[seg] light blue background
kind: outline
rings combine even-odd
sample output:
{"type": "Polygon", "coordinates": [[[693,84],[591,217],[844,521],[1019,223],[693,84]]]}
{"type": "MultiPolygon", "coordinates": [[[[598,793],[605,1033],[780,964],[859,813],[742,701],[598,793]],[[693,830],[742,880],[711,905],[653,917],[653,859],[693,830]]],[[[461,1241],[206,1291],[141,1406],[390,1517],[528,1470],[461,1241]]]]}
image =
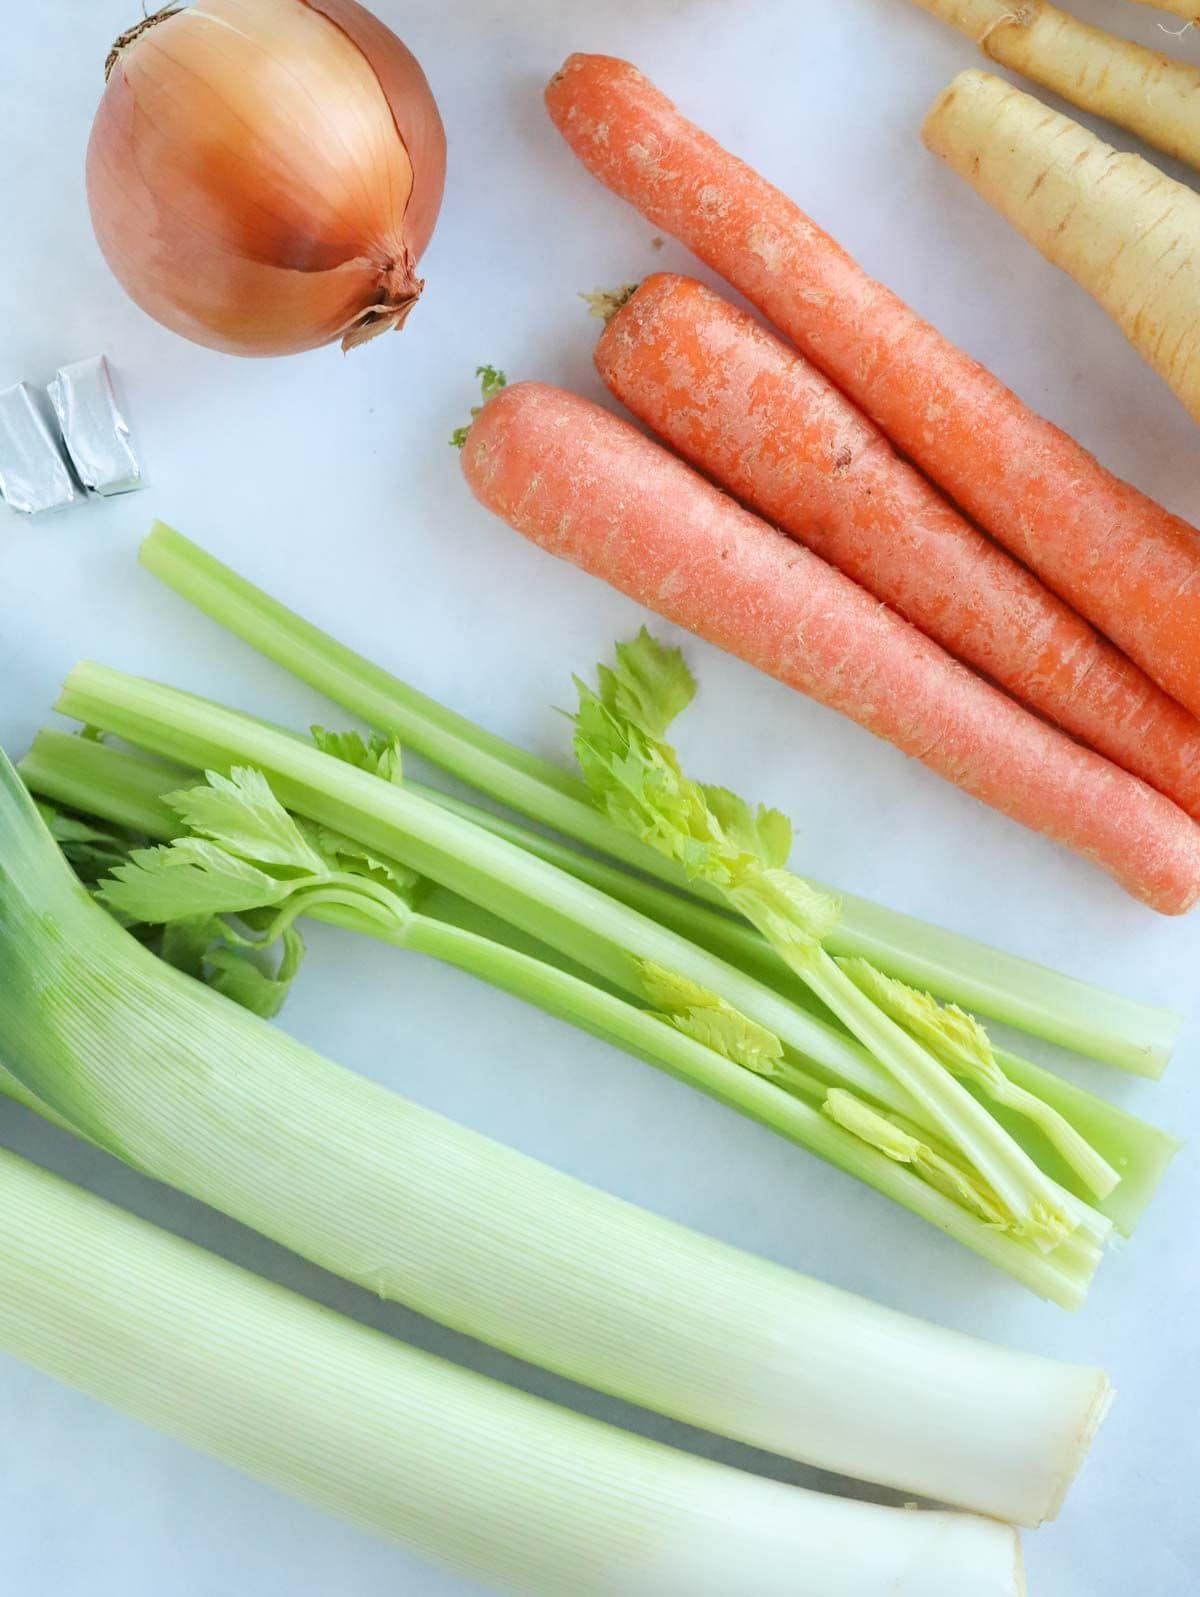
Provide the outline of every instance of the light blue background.
{"type": "MultiPolygon", "coordinates": [[[[540,85],[572,48],[630,55],[706,127],[797,197],[874,271],[1123,474],[1199,522],[1195,427],[1100,312],[923,151],[916,132],[925,107],[973,49],[900,0],[544,0],[376,4],[424,62],[449,125],[451,171],[440,229],[424,262],[429,290],[402,337],[382,339],[347,360],[331,349],[283,362],[236,362],[169,337],[126,302],[94,248],[83,198],[82,157],[108,43],[132,20],[128,0],[48,0],[8,9],[0,132],[0,382],[49,379],[57,365],[103,348],[114,361],[152,484],[148,492],[28,526],[0,510],[0,739],[17,753],[44,719],[64,671],[87,655],[297,723],[333,719],[329,706],[222,636],[136,570],[133,550],[154,514],[170,520],[344,638],[478,721],[543,752],[564,755],[568,683],[643,619],[634,605],[527,546],[473,504],[445,440],[473,400],[471,372],[483,360],[601,397],[577,292],[692,263],[679,247],[652,248],[652,228],[590,182],[542,113],[540,85]]],[[[320,930],[285,1024],[320,1050],[466,1122],[611,1190],[750,1249],[962,1329],[1110,1368],[1121,1397],[1060,1523],[1025,1539],[1033,1597],[1182,1597],[1196,1587],[1199,1375],[1195,1157],[1184,1153],[1138,1238],[1106,1261],[1088,1307],[1074,1319],[1037,1301],[897,1208],[672,1081],[454,973],[320,930]]],[[[705,646],[687,645],[703,687],[680,740],[696,771],[788,809],[799,822],[798,864],[863,893],[1151,1000],[1191,1006],[1200,965],[1200,924],[1159,921],[1085,866],[974,803],[857,729],[705,646]]],[[[0,1591],[22,1597],[327,1597],[461,1597],[467,1586],[169,1442],[3,1358],[0,1362],[0,1591]]],[[[678,1444],[801,1482],[807,1473],[572,1388],[348,1288],[1,1104],[1,1141],[236,1259],[426,1347],[678,1444]]],[[[1070,1063],[1063,1067],[1181,1133],[1200,1126],[1198,1032],[1192,1023],[1167,1081],[1157,1088],[1070,1063]]],[[[1135,5],[1074,0],[1079,12],[1154,44],[1173,19],[1135,5]]],[[[1200,34],[1171,46],[1200,62],[1200,34]]]]}

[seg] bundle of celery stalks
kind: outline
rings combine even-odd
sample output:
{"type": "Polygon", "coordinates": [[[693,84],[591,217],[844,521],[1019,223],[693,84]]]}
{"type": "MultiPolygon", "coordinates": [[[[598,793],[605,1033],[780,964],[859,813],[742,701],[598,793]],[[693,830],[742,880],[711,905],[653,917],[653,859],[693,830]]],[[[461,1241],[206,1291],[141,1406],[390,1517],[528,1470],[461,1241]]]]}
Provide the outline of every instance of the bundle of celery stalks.
{"type": "MultiPolygon", "coordinates": [[[[979,1015],[1144,1076],[1162,1071],[1177,1019],[796,876],[788,869],[792,832],[784,816],[688,776],[665,738],[695,690],[681,655],[642,633],[577,690],[573,775],[472,725],[326,636],[161,524],[143,546],[142,562],[180,594],[373,729],[301,733],[90,663],[72,671],[56,708],[84,731],[43,731],[18,769],[37,809],[5,763],[0,780],[0,1091],[342,1275],[551,1369],[739,1440],[1016,1523],[1035,1524],[1055,1511],[1109,1399],[1104,1376],[990,1349],[872,1307],[628,1208],[318,1059],[258,1018],[275,1015],[302,966],[306,916],[450,963],[670,1072],[892,1197],[1056,1304],[1078,1306],[1112,1236],[1132,1233],[1176,1148],[1173,1138],[990,1040],[979,1015]],[[416,783],[404,771],[410,749],[509,811],[505,816],[416,783]]],[[[1020,1591],[1011,1532],[971,1516],[919,1515],[806,1495],[634,1440],[398,1349],[4,1160],[0,1206],[31,1224],[0,1247],[2,1345],[240,1464],[490,1579],[530,1591],[878,1593],[903,1568],[913,1597],[1020,1591]],[[191,1348],[213,1419],[182,1399],[178,1370],[146,1383],[103,1360],[104,1333],[179,1348],[180,1303],[244,1325],[248,1364],[223,1419],[215,1344],[191,1348]],[[103,1258],[130,1275],[139,1257],[165,1286],[130,1306],[103,1258]],[[396,1406],[355,1405],[389,1359],[396,1406]],[[272,1374],[275,1312],[296,1322],[293,1351],[272,1374]],[[62,1303],[80,1270],[89,1311],[65,1328],[62,1303]],[[499,1439],[526,1462],[502,1490],[495,1483],[499,1439]],[[302,1367],[346,1388],[291,1391],[302,1367]],[[267,1406],[256,1421],[237,1395],[252,1386],[267,1406]]]]}

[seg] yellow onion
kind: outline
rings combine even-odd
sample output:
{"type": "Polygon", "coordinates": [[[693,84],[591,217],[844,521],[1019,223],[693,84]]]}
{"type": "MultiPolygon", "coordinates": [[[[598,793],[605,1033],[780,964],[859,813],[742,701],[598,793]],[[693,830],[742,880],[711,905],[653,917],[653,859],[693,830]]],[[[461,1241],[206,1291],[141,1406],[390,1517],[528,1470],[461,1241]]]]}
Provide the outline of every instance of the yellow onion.
{"type": "Polygon", "coordinates": [[[193,7],[161,11],[119,39],[109,58],[106,87],[93,126],[87,157],[87,190],[96,237],[112,270],[131,297],[156,320],[200,344],[244,355],[288,354],[340,339],[345,349],[403,323],[423,287],[415,269],[437,222],[445,174],[445,134],[420,64],[393,33],[354,0],[199,0],[193,7]]]}

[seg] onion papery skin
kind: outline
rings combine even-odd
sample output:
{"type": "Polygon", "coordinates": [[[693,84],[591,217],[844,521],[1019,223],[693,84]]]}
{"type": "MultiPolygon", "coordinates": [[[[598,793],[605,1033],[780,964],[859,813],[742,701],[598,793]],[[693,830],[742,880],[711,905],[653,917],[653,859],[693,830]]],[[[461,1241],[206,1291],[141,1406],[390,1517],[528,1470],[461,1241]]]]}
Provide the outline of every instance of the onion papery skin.
{"type": "Polygon", "coordinates": [[[248,357],[298,353],[340,339],[346,348],[404,322],[423,285],[415,271],[436,223],[445,177],[445,135],[432,94],[419,63],[394,34],[354,0],[200,0],[192,7],[163,15],[115,51],[87,155],[87,190],[96,236],[108,264],[133,301],[163,325],[202,345],[248,357]]]}

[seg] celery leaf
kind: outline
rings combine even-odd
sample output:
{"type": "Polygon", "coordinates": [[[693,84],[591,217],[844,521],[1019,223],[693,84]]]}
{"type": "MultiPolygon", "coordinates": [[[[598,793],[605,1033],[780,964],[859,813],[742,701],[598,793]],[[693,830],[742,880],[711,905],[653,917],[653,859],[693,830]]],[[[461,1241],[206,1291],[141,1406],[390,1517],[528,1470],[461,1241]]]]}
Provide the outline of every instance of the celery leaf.
{"type": "Polygon", "coordinates": [[[645,996],[663,1018],[678,1030],[756,1074],[768,1077],[777,1075],[784,1057],[783,1044],[774,1033],[745,1015],[714,992],[673,971],[649,961],[639,961],[639,971],[645,996]]]}
{"type": "Polygon", "coordinates": [[[695,694],[696,684],[680,650],[662,645],[643,627],[634,640],[615,645],[615,665],[598,667],[599,697],[604,707],[620,720],[628,722],[651,738],[661,738],[675,719],[689,706],[695,694]]]}
{"type": "Polygon", "coordinates": [[[894,1162],[907,1165],[937,1190],[971,1210],[990,1227],[1003,1231],[1010,1227],[1009,1216],[990,1188],[976,1175],[949,1158],[936,1152],[920,1139],[846,1090],[835,1088],[829,1090],[822,1106],[823,1112],[838,1125],[894,1162]]]}
{"type": "Polygon", "coordinates": [[[417,872],[399,862],[377,854],[355,840],[324,826],[315,828],[316,840],[324,855],[340,868],[365,877],[390,888],[410,903],[422,879],[417,872]]]}
{"type": "Polygon", "coordinates": [[[367,740],[356,731],[337,732],[315,725],[310,730],[314,743],[322,752],[398,786],[403,782],[403,762],[401,745],[398,738],[372,732],[367,740]]]}
{"type": "Polygon", "coordinates": [[[210,950],[205,962],[207,983],[244,1008],[267,1019],[274,1018],[281,1010],[300,967],[305,952],[303,939],[293,927],[283,932],[281,957],[274,973],[263,967],[263,955],[224,943],[210,950]]]}
{"type": "Polygon", "coordinates": [[[677,651],[664,649],[643,632],[633,645],[619,646],[617,667],[600,669],[598,692],[577,680],[578,706],[573,747],[591,795],[615,824],[678,864],[690,878],[699,878],[720,890],[775,945],[793,956],[827,937],[840,915],[839,901],[784,869],[793,844],[791,824],[778,810],[752,806],[725,788],[700,784],[684,774],[674,750],[652,729],[663,728],[691,696],[691,681],[677,651]]]}
{"type": "Polygon", "coordinates": [[[37,807],[49,831],[80,880],[90,887],[128,859],[131,849],[138,845],[130,835],[115,828],[103,827],[62,811],[49,804],[39,803],[37,807]]]}
{"type": "Polygon", "coordinates": [[[859,958],[842,958],[837,962],[859,989],[896,1022],[921,1041],[952,1071],[979,1081],[981,1085],[993,1084],[1003,1074],[994,1056],[990,1040],[981,1022],[955,1005],[940,1003],[930,995],[886,975],[866,960],[859,958]]]}
{"type": "Polygon", "coordinates": [[[223,851],[244,860],[309,874],[320,873],[326,864],[272,790],[264,775],[256,769],[235,768],[228,778],[216,772],[206,772],[206,784],[166,795],[165,800],[191,831],[220,845],[223,851]]]}
{"type": "Polygon", "coordinates": [[[296,882],[275,877],[213,841],[201,837],[185,836],[165,846],[136,850],[99,887],[97,896],[107,907],[135,921],[155,925],[215,914],[235,914],[283,902],[293,891],[296,882]]]}

